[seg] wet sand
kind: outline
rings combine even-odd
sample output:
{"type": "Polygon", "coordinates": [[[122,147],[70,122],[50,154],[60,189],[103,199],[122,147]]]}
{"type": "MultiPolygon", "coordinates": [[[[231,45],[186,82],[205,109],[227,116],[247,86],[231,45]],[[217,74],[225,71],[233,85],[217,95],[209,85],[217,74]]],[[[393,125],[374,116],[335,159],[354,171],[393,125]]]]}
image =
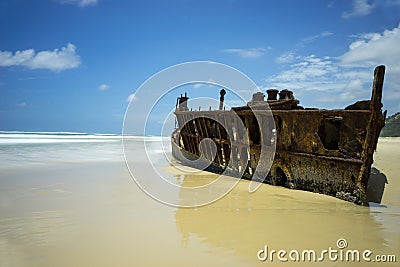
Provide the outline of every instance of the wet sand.
{"type": "MultiPolygon", "coordinates": [[[[243,266],[288,265],[292,262],[269,261],[261,262],[257,259],[257,252],[268,244],[269,249],[302,250],[308,249],[321,250],[336,246],[338,238],[345,238],[349,249],[370,249],[376,254],[396,254],[399,262],[400,240],[400,204],[399,199],[400,139],[380,139],[374,165],[386,175],[388,180],[381,206],[373,207],[361,207],[328,196],[267,185],[263,185],[253,194],[248,193],[248,181],[241,180],[233,191],[217,202],[198,208],[175,208],[160,203],[143,193],[132,180],[123,161],[78,163],[52,163],[35,166],[3,169],[0,181],[0,266],[243,266]]],[[[191,175],[183,175],[164,162],[165,173],[185,185],[199,185],[215,179],[215,175],[204,172],[191,175]]],[[[327,260],[318,264],[322,266],[366,266],[363,262],[332,262],[327,260]]],[[[374,263],[378,266],[398,266],[394,263],[374,263]]],[[[309,267],[309,262],[293,264],[309,267]]],[[[143,163],[143,176],[149,166],[143,163]]],[[[178,193],[177,198],[186,197],[178,193]]]]}

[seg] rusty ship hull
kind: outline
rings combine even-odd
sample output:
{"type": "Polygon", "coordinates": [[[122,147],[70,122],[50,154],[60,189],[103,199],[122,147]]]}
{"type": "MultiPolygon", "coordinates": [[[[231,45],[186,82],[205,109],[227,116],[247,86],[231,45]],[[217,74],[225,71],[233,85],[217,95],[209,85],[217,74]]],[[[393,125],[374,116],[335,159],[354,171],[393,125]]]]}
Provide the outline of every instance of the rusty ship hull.
{"type": "Polygon", "coordinates": [[[171,136],[172,150],[173,157],[187,165],[196,168],[201,168],[207,161],[211,162],[205,170],[220,174],[230,168],[227,161],[232,158],[239,159],[235,163],[234,168],[243,170],[242,178],[251,179],[258,165],[267,159],[263,158],[261,151],[261,140],[270,138],[261,137],[257,121],[262,121],[267,115],[262,104],[267,102],[274,120],[274,125],[262,124],[262,127],[270,127],[267,132],[273,132],[276,136],[274,143],[275,153],[269,172],[265,176],[264,182],[289,188],[325,194],[358,204],[364,204],[368,203],[367,190],[373,156],[386,115],[386,111],[382,113],[382,91],[385,67],[379,65],[375,70],[371,99],[357,102],[341,110],[306,109],[298,105],[299,101],[294,98],[292,92],[288,90],[282,90],[279,94],[280,98],[276,100],[277,90],[267,90],[269,100],[260,99],[260,94],[246,106],[233,108],[229,110],[222,110],[223,97],[226,93],[221,91],[220,110],[198,111],[190,111],[187,107],[187,96],[178,98],[177,107],[175,114],[179,126],[171,136]],[[229,137],[235,135],[234,130],[238,128],[237,122],[230,119],[233,111],[245,125],[249,141],[249,146],[245,151],[241,151],[239,143],[232,143],[229,137]],[[211,139],[215,144],[215,157],[204,157],[200,148],[200,142],[204,139],[211,139]],[[241,162],[240,153],[250,156],[241,162]],[[222,121],[227,123],[224,127],[215,121],[222,121]],[[249,108],[255,103],[257,108],[249,108]]]}

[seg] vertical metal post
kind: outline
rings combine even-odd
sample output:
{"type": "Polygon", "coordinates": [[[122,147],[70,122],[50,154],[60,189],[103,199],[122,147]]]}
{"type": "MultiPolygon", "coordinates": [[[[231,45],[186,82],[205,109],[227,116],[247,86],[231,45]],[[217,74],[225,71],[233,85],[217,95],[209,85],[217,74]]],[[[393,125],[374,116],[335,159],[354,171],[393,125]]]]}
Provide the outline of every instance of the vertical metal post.
{"type": "Polygon", "coordinates": [[[370,109],[371,113],[369,122],[366,130],[366,134],[362,152],[361,159],[363,163],[360,169],[359,175],[357,181],[358,188],[362,191],[365,200],[366,187],[367,188],[371,165],[373,161],[373,154],[376,148],[377,141],[381,130],[384,125],[384,117],[381,111],[382,105],[381,101],[382,97],[382,93],[385,71],[385,66],[382,65],[375,68],[374,74],[374,78],[372,94],[370,105],[370,109]]]}

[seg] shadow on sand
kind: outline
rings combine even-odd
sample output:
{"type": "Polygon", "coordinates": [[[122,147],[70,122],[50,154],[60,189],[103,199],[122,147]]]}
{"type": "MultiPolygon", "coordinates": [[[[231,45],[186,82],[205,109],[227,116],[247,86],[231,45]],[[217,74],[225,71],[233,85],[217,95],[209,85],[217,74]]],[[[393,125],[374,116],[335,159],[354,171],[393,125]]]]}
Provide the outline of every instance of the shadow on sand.
{"type": "Polygon", "coordinates": [[[372,202],[380,204],[381,202],[385,187],[385,183],[386,185],[388,183],[386,175],[379,170],[372,166],[370,176],[368,183],[367,191],[367,195],[366,197],[368,202],[372,202]]]}

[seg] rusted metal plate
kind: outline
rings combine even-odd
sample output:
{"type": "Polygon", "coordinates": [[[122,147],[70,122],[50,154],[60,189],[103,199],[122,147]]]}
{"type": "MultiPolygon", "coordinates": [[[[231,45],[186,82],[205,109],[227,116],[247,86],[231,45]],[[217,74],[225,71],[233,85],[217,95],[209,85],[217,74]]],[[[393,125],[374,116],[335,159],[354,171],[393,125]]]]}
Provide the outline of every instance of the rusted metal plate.
{"type": "MultiPolygon", "coordinates": [[[[385,67],[380,65],[375,69],[373,89],[371,100],[362,100],[341,110],[305,109],[298,105],[299,101],[294,98],[293,92],[286,90],[279,92],[275,89],[267,90],[269,100],[265,101],[263,93],[256,93],[253,98],[246,106],[233,108],[226,111],[220,106],[219,110],[203,111],[189,111],[187,107],[188,98],[186,94],[178,99],[175,113],[180,129],[173,134],[181,137],[170,139],[175,143],[174,147],[188,153],[194,157],[200,157],[199,143],[205,138],[211,138],[216,144],[216,156],[211,171],[220,172],[227,166],[227,160],[234,158],[233,168],[245,168],[244,178],[250,178],[258,164],[265,160],[260,155],[261,140],[267,140],[265,144],[270,145],[271,136],[276,135],[276,149],[274,161],[265,181],[272,184],[330,195],[358,204],[363,204],[366,200],[366,191],[374,153],[380,132],[384,124],[385,117],[381,110],[382,106],[381,101],[385,67]],[[245,142],[243,133],[238,132],[238,121],[234,120],[233,112],[239,117],[246,129],[250,147],[245,149],[245,142]],[[267,117],[267,111],[271,112],[275,122],[264,122],[262,118],[267,117]],[[223,121],[224,127],[218,121],[223,121]]],[[[223,102],[225,93],[221,91],[220,101],[223,102]]]]}

